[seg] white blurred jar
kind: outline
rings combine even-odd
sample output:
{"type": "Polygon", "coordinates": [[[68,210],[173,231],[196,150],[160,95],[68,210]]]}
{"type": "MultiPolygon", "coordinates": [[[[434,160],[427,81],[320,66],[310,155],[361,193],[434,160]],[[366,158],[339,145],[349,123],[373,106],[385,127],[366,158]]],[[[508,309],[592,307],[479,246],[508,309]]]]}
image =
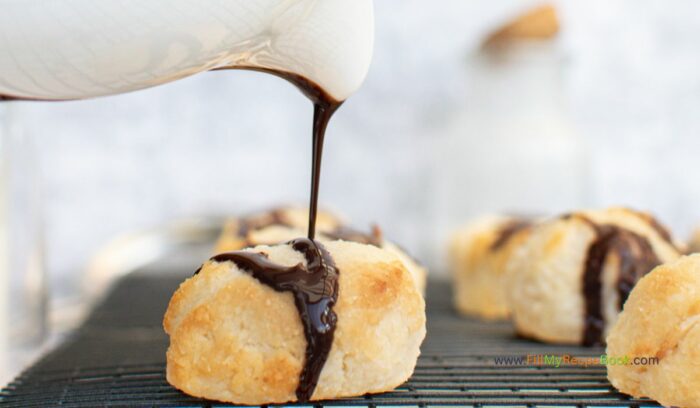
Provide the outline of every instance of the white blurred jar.
{"type": "Polygon", "coordinates": [[[27,363],[33,359],[47,336],[47,297],[44,261],[42,204],[39,169],[36,159],[34,140],[24,134],[12,119],[12,103],[0,103],[0,387],[17,374],[27,363]]]}
{"type": "Polygon", "coordinates": [[[9,317],[9,288],[7,238],[7,206],[6,208],[7,197],[6,132],[7,122],[5,106],[0,105],[0,388],[8,379],[9,371],[8,367],[9,317]]]}
{"type": "Polygon", "coordinates": [[[554,41],[526,40],[493,49],[482,49],[468,59],[465,110],[452,121],[445,135],[439,179],[439,205],[437,216],[444,232],[448,232],[472,217],[485,213],[549,214],[562,212],[585,204],[587,194],[586,167],[587,159],[584,144],[575,131],[567,112],[563,83],[564,55],[554,41]]]}

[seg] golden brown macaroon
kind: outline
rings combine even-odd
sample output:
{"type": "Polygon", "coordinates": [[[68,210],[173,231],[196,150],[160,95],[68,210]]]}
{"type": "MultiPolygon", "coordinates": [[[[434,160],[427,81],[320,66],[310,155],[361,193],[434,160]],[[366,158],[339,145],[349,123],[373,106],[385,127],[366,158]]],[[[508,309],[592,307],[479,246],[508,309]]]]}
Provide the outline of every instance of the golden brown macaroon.
{"type": "Polygon", "coordinates": [[[687,253],[691,254],[694,253],[700,253],[700,228],[696,228],[692,233],[690,240],[687,242],[686,249],[687,253]]]}
{"type": "Polygon", "coordinates": [[[637,283],[616,323],[607,338],[607,356],[622,358],[626,356],[632,361],[636,358],[658,358],[658,362],[641,365],[608,365],[608,379],[620,391],[638,398],[646,397],[659,401],[662,405],[689,408],[700,408],[700,254],[683,257],[674,262],[659,266],[637,283]]]}
{"type": "MultiPolygon", "coordinates": [[[[172,297],[164,321],[164,328],[171,338],[167,355],[167,378],[170,384],[191,395],[240,404],[263,404],[295,401],[300,372],[304,364],[306,343],[303,327],[291,293],[277,291],[263,284],[231,262],[206,262],[198,274],[184,282],[172,297]]],[[[337,303],[333,309],[337,316],[337,326],[328,358],[323,367],[312,400],[348,397],[392,390],[407,380],[413,372],[425,332],[424,302],[403,263],[391,253],[374,246],[342,241],[330,241],[323,244],[332,257],[339,271],[339,289],[337,303]]],[[[243,250],[266,254],[274,264],[289,266],[307,262],[303,256],[287,244],[260,247],[243,250]]]]}
{"type": "Polygon", "coordinates": [[[457,310],[462,313],[487,319],[505,319],[511,314],[507,300],[504,281],[507,263],[510,256],[528,238],[531,221],[521,218],[493,215],[480,217],[452,235],[450,240],[449,253],[449,266],[454,282],[454,303],[457,310]]]}
{"type": "Polygon", "coordinates": [[[638,280],[660,263],[672,261],[680,255],[666,230],[648,214],[621,208],[612,208],[603,210],[577,212],[536,224],[526,242],[509,261],[507,269],[506,290],[516,329],[522,336],[553,343],[595,345],[603,343],[605,335],[616,319],[631,289],[638,280]]]}
{"type": "MultiPolygon", "coordinates": [[[[279,207],[272,210],[257,213],[244,217],[231,219],[226,224],[215,246],[215,254],[260,245],[272,245],[282,243],[301,236],[305,236],[308,220],[308,209],[299,207],[279,207]]],[[[425,292],[427,277],[427,269],[420,263],[399,246],[384,238],[379,228],[375,226],[369,234],[347,226],[342,218],[329,212],[322,211],[317,214],[316,238],[323,242],[334,240],[342,240],[374,245],[383,248],[397,256],[405,265],[416,283],[421,293],[425,292]]]]}

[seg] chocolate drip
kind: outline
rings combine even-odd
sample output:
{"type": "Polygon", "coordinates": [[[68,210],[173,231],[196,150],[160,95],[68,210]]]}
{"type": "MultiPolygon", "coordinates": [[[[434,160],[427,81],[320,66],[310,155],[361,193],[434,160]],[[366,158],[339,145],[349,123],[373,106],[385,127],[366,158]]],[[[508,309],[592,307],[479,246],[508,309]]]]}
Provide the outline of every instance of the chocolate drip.
{"type": "Polygon", "coordinates": [[[523,219],[513,219],[505,224],[499,229],[497,237],[493,242],[489,248],[490,251],[496,251],[500,249],[506,245],[510,239],[516,235],[519,232],[530,227],[532,225],[531,221],[523,219]]]}
{"type": "Polygon", "coordinates": [[[278,70],[266,68],[247,66],[238,66],[234,67],[225,67],[216,69],[241,69],[257,71],[272,74],[284,79],[296,86],[314,105],[314,112],[312,134],[312,169],[309,212],[308,238],[315,239],[315,232],[317,209],[322,157],[325,133],[328,123],[335,112],[342,104],[345,101],[338,101],[331,96],[317,84],[307,78],[300,75],[278,70]]]}
{"type": "Polygon", "coordinates": [[[308,235],[311,240],[315,237],[315,230],[318,201],[318,194],[319,188],[323,147],[326,128],[329,121],[333,114],[342,103],[335,101],[323,92],[314,83],[314,85],[321,93],[322,98],[310,98],[314,104],[313,134],[312,169],[312,175],[310,195],[308,235]]]}
{"type": "Polygon", "coordinates": [[[306,267],[302,263],[289,267],[279,265],[269,260],[266,254],[244,251],[237,251],[220,254],[211,258],[212,261],[221,262],[231,261],[240,269],[277,291],[292,293],[303,325],[307,344],[305,354],[305,360],[296,392],[297,399],[302,402],[311,398],[332,345],[337,319],[336,315],[332,309],[337,300],[339,271],[327,250],[319,243],[307,238],[300,238],[289,242],[293,249],[303,254],[307,262],[306,267]]]}
{"type": "Polygon", "coordinates": [[[605,325],[602,307],[602,275],[604,263],[610,250],[610,246],[615,236],[615,228],[603,228],[597,227],[596,230],[597,237],[589,247],[584,265],[583,282],[583,294],[585,302],[583,344],[587,346],[592,346],[602,344],[602,339],[604,331],[605,325]]]}
{"type": "Polygon", "coordinates": [[[312,134],[312,170],[310,196],[308,234],[308,239],[314,239],[318,204],[318,199],[323,148],[326,128],[332,116],[344,101],[338,101],[333,98],[319,86],[305,77],[287,72],[256,68],[251,68],[253,69],[270,73],[278,76],[288,81],[297,87],[305,96],[311,100],[314,106],[314,110],[312,134]]]}
{"type": "Polygon", "coordinates": [[[583,282],[583,291],[585,307],[583,344],[587,346],[599,345],[604,343],[603,337],[605,326],[602,295],[603,291],[603,270],[607,257],[613,253],[617,254],[618,260],[618,279],[617,288],[619,296],[619,306],[621,310],[633,287],[639,279],[658,265],[660,261],[646,238],[629,230],[614,225],[598,225],[587,218],[580,217],[594,227],[596,233],[596,237],[589,247],[584,265],[583,282]]]}
{"type": "Polygon", "coordinates": [[[625,236],[623,240],[624,244],[618,251],[620,255],[619,266],[619,277],[617,286],[619,297],[619,308],[622,309],[636,283],[645,275],[662,263],[654,251],[653,248],[647,239],[630,231],[623,231],[625,236]]]}
{"type": "MultiPolygon", "coordinates": [[[[299,401],[309,401],[315,388],[331,347],[337,318],[332,309],[338,297],[338,271],[331,257],[321,244],[314,242],[323,147],[326,128],[333,114],[343,102],[334,99],[318,85],[303,76],[272,69],[239,66],[230,68],[255,70],[269,73],[280,77],[294,84],[314,104],[314,112],[312,134],[312,168],[309,211],[308,238],[294,240],[289,243],[297,251],[302,252],[307,260],[307,266],[282,267],[271,262],[263,255],[240,251],[217,255],[211,260],[220,261],[230,260],[262,282],[279,291],[289,291],[293,293],[304,329],[307,342],[305,364],[302,370],[296,394],[299,401]]],[[[242,226],[245,233],[253,226],[248,224],[242,226]]]]}

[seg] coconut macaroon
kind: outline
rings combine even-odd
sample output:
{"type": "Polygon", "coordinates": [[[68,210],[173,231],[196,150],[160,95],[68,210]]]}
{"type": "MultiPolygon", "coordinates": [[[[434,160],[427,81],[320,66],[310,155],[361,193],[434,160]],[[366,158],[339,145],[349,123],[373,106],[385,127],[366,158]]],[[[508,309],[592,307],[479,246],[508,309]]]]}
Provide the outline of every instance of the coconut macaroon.
{"type": "MultiPolygon", "coordinates": [[[[167,355],[167,381],[190,395],[240,404],[264,404],[297,401],[303,375],[309,376],[309,348],[314,346],[305,339],[313,319],[301,317],[298,294],[263,283],[264,278],[278,282],[289,277],[288,273],[275,273],[263,278],[251,272],[256,266],[245,260],[251,258],[272,268],[305,269],[333,266],[337,272],[337,298],[331,311],[319,316],[336,324],[327,356],[320,366],[320,375],[308,399],[315,400],[355,396],[392,390],[407,380],[413,372],[426,331],[424,302],[404,264],[393,254],[375,246],[343,241],[328,241],[318,246],[323,253],[323,259],[309,260],[308,249],[300,249],[294,244],[263,246],[222,254],[205,263],[197,274],[183,283],[173,296],[164,319],[164,328],[171,338],[167,355]],[[240,259],[228,260],[236,255],[240,259]]],[[[301,286],[304,279],[291,283],[301,286]]],[[[326,285],[327,278],[319,281],[326,285]]]]}
{"type": "Polygon", "coordinates": [[[690,240],[687,243],[686,247],[687,253],[700,253],[700,227],[699,227],[695,229],[694,229],[691,236],[690,240]]]}
{"type": "Polygon", "coordinates": [[[618,320],[607,337],[607,356],[620,358],[629,357],[630,365],[608,365],[608,379],[620,391],[638,398],[647,397],[655,400],[663,405],[690,408],[700,408],[700,254],[683,257],[674,262],[660,266],[639,281],[633,290],[618,320]]]}
{"type": "Polygon", "coordinates": [[[449,266],[454,282],[454,303],[457,310],[463,314],[476,316],[487,319],[506,319],[510,314],[504,284],[504,280],[507,261],[515,249],[522,245],[527,238],[532,221],[522,218],[494,215],[479,218],[453,234],[449,244],[449,266]]]}
{"type": "MultiPolygon", "coordinates": [[[[220,236],[215,246],[215,254],[260,245],[272,245],[286,242],[292,239],[305,235],[308,222],[308,209],[297,207],[280,207],[271,210],[253,214],[245,217],[231,219],[226,223],[220,236]]],[[[368,234],[348,226],[342,218],[329,212],[319,211],[316,222],[316,238],[322,242],[334,240],[341,240],[373,245],[384,249],[392,253],[402,261],[413,278],[421,293],[425,292],[427,277],[427,269],[420,263],[399,246],[384,238],[380,228],[375,225],[368,234]]]]}
{"type": "Polygon", "coordinates": [[[602,344],[609,327],[614,323],[632,288],[639,279],[658,265],[675,259],[681,254],[673,244],[669,233],[651,215],[622,208],[613,208],[602,210],[576,212],[540,223],[532,229],[530,236],[509,260],[507,267],[506,291],[517,333],[526,337],[554,343],[593,345],[602,344]]]}

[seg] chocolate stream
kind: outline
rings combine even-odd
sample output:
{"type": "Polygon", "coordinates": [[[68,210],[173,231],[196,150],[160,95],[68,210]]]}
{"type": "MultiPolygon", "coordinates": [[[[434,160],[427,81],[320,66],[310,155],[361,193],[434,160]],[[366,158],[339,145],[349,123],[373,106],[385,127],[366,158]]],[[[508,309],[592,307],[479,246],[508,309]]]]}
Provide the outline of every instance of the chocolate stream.
{"type": "Polygon", "coordinates": [[[309,210],[308,238],[314,239],[316,222],[322,158],[326,128],[335,111],[342,105],[344,101],[338,101],[331,96],[316,83],[298,74],[266,68],[248,66],[221,67],[216,70],[229,69],[239,69],[263,72],[274,75],[286,80],[296,86],[314,105],[314,111],[312,133],[312,167],[309,210]]]}
{"type": "MultiPolygon", "coordinates": [[[[337,317],[332,309],[337,300],[338,292],[338,271],[330,255],[320,243],[314,241],[315,236],[322,157],[326,129],[333,114],[343,102],[334,99],[318,85],[303,76],[287,72],[255,67],[232,67],[236,69],[247,69],[265,72],[278,76],[294,84],[314,104],[314,111],[312,133],[312,162],[308,229],[307,238],[293,240],[289,244],[297,251],[303,253],[307,261],[307,266],[282,267],[271,262],[263,255],[240,251],[227,253],[215,256],[212,261],[229,260],[237,264],[240,268],[249,272],[261,282],[279,291],[289,291],[293,293],[295,301],[303,326],[307,343],[304,366],[301,372],[296,393],[298,401],[307,401],[311,399],[332,344],[337,321],[337,317]]],[[[244,225],[243,230],[249,229],[252,225],[244,225]]],[[[273,220],[279,218],[279,214],[273,214],[273,220]]]]}

